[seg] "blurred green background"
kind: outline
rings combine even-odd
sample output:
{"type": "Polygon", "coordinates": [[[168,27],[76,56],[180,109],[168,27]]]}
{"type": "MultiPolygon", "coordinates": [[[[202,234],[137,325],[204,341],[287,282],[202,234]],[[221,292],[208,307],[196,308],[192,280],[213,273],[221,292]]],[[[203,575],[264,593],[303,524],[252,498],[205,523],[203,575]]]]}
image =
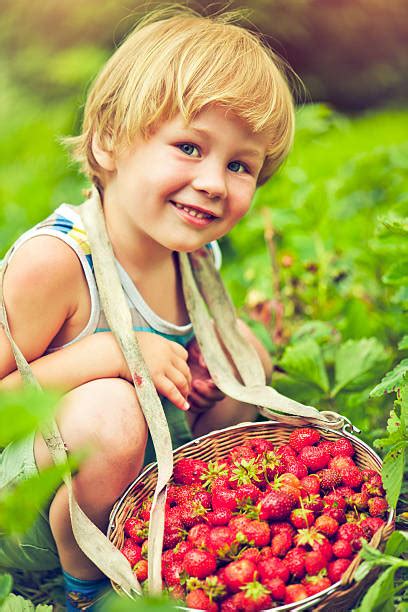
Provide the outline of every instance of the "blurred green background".
{"type": "MultiPolygon", "coordinates": [[[[364,429],[367,439],[372,439],[383,426],[392,400],[367,398],[384,372],[406,355],[406,313],[408,305],[408,245],[406,241],[408,145],[407,75],[408,61],[408,3],[404,0],[258,0],[244,5],[253,11],[248,19],[258,27],[275,50],[288,60],[305,84],[307,93],[300,102],[295,147],[286,164],[257,194],[253,209],[223,242],[223,274],[238,309],[263,338],[275,360],[274,382],[286,393],[321,407],[331,407],[350,416],[364,429]],[[344,355],[355,375],[339,390],[339,361],[344,355]],[[307,363],[301,362],[306,352],[311,357],[307,363]]],[[[45,216],[62,201],[81,203],[86,184],[60,144],[58,138],[79,132],[81,108],[93,77],[141,13],[157,4],[110,0],[40,1],[2,0],[0,32],[0,160],[0,257],[20,233],[45,216]]],[[[223,3],[210,3],[208,13],[222,9],[223,3]]],[[[206,11],[205,2],[190,6],[206,11]]],[[[231,2],[229,8],[244,7],[231,2]]]]}

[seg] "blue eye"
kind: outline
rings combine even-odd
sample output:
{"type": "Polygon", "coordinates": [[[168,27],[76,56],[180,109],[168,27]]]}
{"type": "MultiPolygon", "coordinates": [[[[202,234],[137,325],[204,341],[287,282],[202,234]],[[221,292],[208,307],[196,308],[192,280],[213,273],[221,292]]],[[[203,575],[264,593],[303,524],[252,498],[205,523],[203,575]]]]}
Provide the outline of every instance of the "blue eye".
{"type": "Polygon", "coordinates": [[[199,152],[198,147],[190,143],[182,143],[178,145],[177,145],[180,150],[188,156],[197,157],[199,156],[199,152]]]}
{"type": "Polygon", "coordinates": [[[228,164],[228,167],[232,172],[237,173],[247,172],[247,168],[240,162],[236,161],[233,161],[228,164]]]}

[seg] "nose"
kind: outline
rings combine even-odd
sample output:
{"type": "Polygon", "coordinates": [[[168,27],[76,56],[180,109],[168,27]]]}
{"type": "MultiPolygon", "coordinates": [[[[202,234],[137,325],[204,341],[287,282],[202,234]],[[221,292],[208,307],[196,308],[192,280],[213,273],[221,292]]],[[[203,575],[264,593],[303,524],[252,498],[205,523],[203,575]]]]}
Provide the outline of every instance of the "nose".
{"type": "Polygon", "coordinates": [[[193,188],[198,191],[203,192],[211,199],[215,199],[217,198],[221,199],[226,197],[227,191],[225,168],[221,164],[214,161],[207,161],[207,163],[202,162],[197,169],[197,172],[192,183],[193,188]]]}

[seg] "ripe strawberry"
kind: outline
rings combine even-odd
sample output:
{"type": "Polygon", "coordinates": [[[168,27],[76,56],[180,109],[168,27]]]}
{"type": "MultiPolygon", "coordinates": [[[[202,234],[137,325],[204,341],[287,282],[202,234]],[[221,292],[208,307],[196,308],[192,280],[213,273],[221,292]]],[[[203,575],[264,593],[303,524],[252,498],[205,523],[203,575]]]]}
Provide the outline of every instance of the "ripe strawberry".
{"type": "Polygon", "coordinates": [[[316,495],[313,494],[303,498],[302,502],[303,506],[305,509],[313,511],[315,513],[321,512],[324,508],[324,503],[320,496],[316,494],[316,495]]]}
{"type": "Polygon", "coordinates": [[[242,532],[246,537],[248,541],[252,545],[256,547],[260,547],[268,545],[271,539],[271,534],[269,525],[266,521],[252,520],[242,529],[242,532]]]}
{"type": "Polygon", "coordinates": [[[295,533],[295,529],[293,527],[289,522],[283,521],[278,521],[270,524],[270,528],[271,534],[272,537],[284,531],[288,533],[289,535],[293,537],[295,533]]]}
{"type": "Polygon", "coordinates": [[[207,541],[207,546],[209,551],[214,554],[221,558],[223,558],[229,554],[231,550],[231,547],[235,540],[235,531],[228,527],[214,527],[210,532],[207,541]]]}
{"type": "Polygon", "coordinates": [[[192,527],[189,531],[187,536],[187,540],[190,544],[196,548],[206,547],[209,536],[211,530],[209,526],[205,524],[199,524],[192,527]]]}
{"type": "Polygon", "coordinates": [[[234,531],[236,533],[240,532],[239,531],[243,532],[248,524],[252,521],[249,517],[242,514],[239,514],[234,516],[229,520],[228,527],[234,531]]]}
{"type": "Polygon", "coordinates": [[[124,545],[121,550],[122,554],[126,557],[132,567],[141,559],[142,555],[142,548],[131,539],[129,538],[125,540],[124,545]]]}
{"type": "Polygon", "coordinates": [[[124,531],[127,536],[133,539],[136,543],[140,544],[146,539],[148,530],[146,523],[140,519],[134,517],[130,517],[125,521],[124,526],[124,531]]]}
{"type": "Polygon", "coordinates": [[[210,552],[197,549],[191,549],[185,555],[182,564],[184,570],[191,576],[203,579],[216,571],[216,557],[210,552]]]}
{"type": "Polygon", "coordinates": [[[339,494],[346,499],[352,495],[354,493],[355,493],[351,487],[342,485],[336,488],[336,493],[339,494]]]}
{"type": "Polygon", "coordinates": [[[349,439],[343,437],[335,440],[332,444],[332,455],[335,456],[352,457],[355,453],[353,445],[349,439]]]}
{"type": "Polygon", "coordinates": [[[330,490],[340,485],[342,481],[342,476],[340,472],[334,469],[330,468],[326,468],[316,473],[319,478],[322,489],[326,490],[330,490]]]}
{"type": "Polygon", "coordinates": [[[290,486],[294,488],[300,488],[300,479],[292,472],[286,472],[281,475],[274,480],[280,481],[279,482],[283,485],[285,485],[290,486]]]}
{"type": "Polygon", "coordinates": [[[241,607],[240,610],[244,610],[248,612],[257,612],[262,610],[266,610],[272,606],[272,599],[268,591],[261,583],[255,580],[242,587],[242,591],[235,595],[241,607]]]}
{"type": "Polygon", "coordinates": [[[341,471],[350,467],[357,467],[352,458],[348,456],[337,456],[330,459],[328,467],[331,469],[335,469],[339,471],[341,471]]]}
{"type": "Polygon", "coordinates": [[[372,537],[377,530],[384,525],[385,521],[378,517],[368,517],[361,521],[360,525],[363,530],[365,537],[370,541],[372,537]]]}
{"type": "Polygon", "coordinates": [[[327,515],[322,515],[317,518],[315,522],[315,526],[317,530],[325,535],[330,538],[337,532],[339,526],[338,522],[334,519],[327,515]]]}
{"type": "Polygon", "coordinates": [[[183,570],[183,562],[179,560],[175,560],[174,557],[171,561],[169,560],[164,566],[162,563],[162,575],[165,582],[168,587],[173,586],[180,586],[180,574],[183,570]]]}
{"type": "Polygon", "coordinates": [[[285,471],[294,474],[299,479],[306,477],[308,473],[307,466],[303,460],[295,459],[289,457],[284,459],[285,471]]]}
{"type": "Polygon", "coordinates": [[[189,529],[195,525],[199,524],[204,522],[207,511],[201,503],[200,501],[190,501],[180,508],[180,518],[185,529],[189,529]]]}
{"type": "Polygon", "coordinates": [[[269,440],[261,438],[254,438],[244,442],[244,446],[248,446],[255,454],[257,456],[261,455],[269,451],[273,451],[274,447],[273,443],[269,440]]]}
{"type": "Polygon", "coordinates": [[[175,526],[171,526],[165,530],[163,538],[163,549],[170,549],[174,548],[177,544],[183,540],[183,529],[175,526]]]}
{"type": "Polygon", "coordinates": [[[137,579],[139,582],[143,582],[147,579],[148,575],[148,563],[146,559],[140,559],[135,565],[133,569],[134,574],[135,574],[137,579]]]}
{"type": "Polygon", "coordinates": [[[208,467],[206,462],[198,459],[186,458],[181,458],[174,467],[173,475],[173,479],[176,484],[202,484],[201,475],[205,473],[208,467]]]}
{"type": "Polygon", "coordinates": [[[302,508],[297,508],[292,511],[290,515],[290,520],[293,525],[298,529],[310,527],[314,522],[315,517],[313,511],[302,508]]]}
{"type": "Polygon", "coordinates": [[[317,541],[312,544],[312,550],[319,552],[323,556],[329,561],[331,560],[333,556],[332,547],[331,543],[329,541],[325,536],[322,541],[317,541]]]}
{"type": "Polygon", "coordinates": [[[341,510],[345,510],[346,506],[346,501],[343,496],[339,494],[337,490],[330,492],[323,499],[326,508],[328,506],[334,508],[340,508],[341,510]]]}
{"type": "Polygon", "coordinates": [[[319,442],[318,446],[321,448],[330,455],[332,456],[332,444],[334,443],[328,440],[323,439],[319,442]]]}
{"type": "Polygon", "coordinates": [[[218,605],[210,599],[203,589],[196,589],[189,592],[186,597],[186,603],[188,607],[192,609],[205,610],[208,612],[218,612],[218,605]]]}
{"type": "Polygon", "coordinates": [[[181,584],[176,584],[167,588],[170,598],[177,601],[175,602],[180,602],[184,601],[185,597],[185,590],[181,584]]]}
{"type": "Polygon", "coordinates": [[[239,445],[230,450],[228,454],[228,462],[232,464],[236,463],[236,462],[240,463],[243,459],[249,461],[256,458],[257,454],[249,446],[243,445],[239,445]]]}
{"type": "Polygon", "coordinates": [[[231,510],[226,508],[217,508],[215,511],[209,512],[205,515],[205,519],[210,526],[223,526],[227,525],[233,516],[231,510]]]}
{"type": "Polygon", "coordinates": [[[342,539],[348,541],[354,550],[358,550],[361,548],[361,544],[360,539],[365,537],[362,527],[356,523],[345,523],[339,527],[338,532],[337,539],[342,539]]]}
{"type": "Polygon", "coordinates": [[[236,510],[238,505],[236,491],[226,488],[219,487],[219,488],[212,489],[212,506],[214,510],[221,509],[228,509],[232,511],[232,512],[236,510]]]}
{"type": "Polygon", "coordinates": [[[239,591],[246,584],[254,580],[255,573],[257,568],[254,563],[246,559],[240,559],[240,560],[231,562],[226,567],[224,576],[226,584],[230,592],[234,593],[239,591]]]}
{"type": "MultiPolygon", "coordinates": [[[[173,550],[173,557],[174,559],[179,561],[183,560],[184,557],[186,553],[194,547],[191,541],[182,541],[177,544],[173,550]]],[[[197,528],[192,528],[195,529],[197,528]]]]}
{"type": "Polygon", "coordinates": [[[286,459],[291,458],[289,457],[296,459],[297,455],[297,453],[294,449],[293,447],[288,444],[283,444],[285,445],[281,445],[276,451],[276,454],[281,457],[283,457],[286,459]]]}
{"type": "Polygon", "coordinates": [[[308,596],[306,590],[304,586],[300,584],[293,584],[286,587],[286,593],[284,601],[284,604],[288,604],[300,601],[304,599],[308,596]]]}
{"type": "Polygon", "coordinates": [[[264,546],[259,552],[259,561],[263,561],[264,560],[272,557],[273,556],[272,551],[270,546],[264,546]]]}
{"type": "Polygon", "coordinates": [[[288,582],[290,575],[290,571],[286,564],[282,560],[275,557],[269,557],[259,562],[257,568],[260,577],[263,583],[267,580],[272,580],[273,578],[277,578],[281,579],[284,583],[288,582]]]}
{"type": "Polygon", "coordinates": [[[335,583],[339,581],[351,562],[351,559],[347,559],[341,558],[329,563],[327,571],[328,576],[332,583],[335,583]]]}
{"type": "Polygon", "coordinates": [[[286,471],[285,466],[286,464],[282,457],[273,451],[268,451],[263,457],[260,462],[260,465],[267,481],[272,480],[275,476],[283,473],[286,471]]]}
{"type": "Polygon", "coordinates": [[[316,594],[326,589],[332,585],[330,579],[322,575],[317,576],[309,576],[302,580],[302,582],[307,592],[307,596],[311,596],[316,594]]]}
{"type": "Polygon", "coordinates": [[[166,502],[168,506],[181,506],[192,498],[192,493],[193,489],[191,485],[169,485],[167,491],[167,495],[166,502]]]}
{"type": "Polygon", "coordinates": [[[361,489],[361,493],[363,493],[369,497],[384,496],[385,494],[384,490],[381,484],[380,485],[375,483],[375,482],[370,481],[368,482],[364,482],[362,485],[361,489]]]}
{"type": "Polygon", "coordinates": [[[326,452],[320,447],[309,446],[305,446],[300,453],[299,458],[310,470],[315,471],[321,470],[327,466],[330,460],[330,455],[326,452]]]}
{"type": "Polygon", "coordinates": [[[315,575],[319,573],[322,569],[326,567],[328,562],[326,558],[319,552],[315,551],[312,551],[305,554],[305,568],[308,575],[315,575]]]}
{"type": "Polygon", "coordinates": [[[150,520],[150,515],[152,503],[152,499],[147,499],[143,501],[139,514],[139,515],[142,520],[146,522],[150,520]]]}
{"type": "Polygon", "coordinates": [[[298,452],[306,446],[310,446],[319,442],[321,436],[318,431],[310,428],[300,428],[295,430],[290,434],[289,441],[290,446],[298,452]]]}
{"type": "Polygon", "coordinates": [[[368,507],[369,496],[364,492],[354,493],[347,498],[347,504],[351,507],[361,511],[362,510],[366,510],[368,507]]]}
{"type": "Polygon", "coordinates": [[[306,572],[305,567],[305,558],[306,550],[302,547],[297,546],[289,551],[283,560],[291,575],[296,579],[302,579],[306,572]]]}
{"type": "Polygon", "coordinates": [[[326,506],[323,510],[323,514],[328,516],[335,520],[339,524],[345,523],[346,521],[346,516],[345,511],[340,508],[333,507],[329,506],[326,506]]]}
{"type": "Polygon", "coordinates": [[[253,547],[243,550],[243,551],[239,556],[240,559],[247,559],[251,561],[257,565],[261,558],[260,555],[260,551],[256,548],[251,548],[253,547]]]}
{"type": "Polygon", "coordinates": [[[260,490],[253,484],[249,483],[250,484],[244,484],[237,487],[236,492],[236,497],[238,505],[242,504],[244,502],[255,504],[257,503],[261,494],[260,490]]]}
{"type": "Polygon", "coordinates": [[[284,557],[291,547],[293,543],[292,537],[286,532],[282,532],[273,536],[271,543],[271,550],[273,555],[277,557],[284,557]]]}
{"type": "Polygon", "coordinates": [[[344,558],[348,559],[352,557],[354,553],[352,548],[349,542],[345,540],[337,540],[332,546],[333,554],[338,558],[344,558]]]}
{"type": "Polygon", "coordinates": [[[366,482],[371,480],[374,475],[375,477],[378,473],[374,470],[369,469],[365,469],[361,471],[361,474],[363,478],[363,481],[366,482]]]}
{"type": "Polygon", "coordinates": [[[283,601],[285,597],[286,591],[285,583],[281,578],[275,577],[276,578],[267,579],[263,581],[264,586],[268,589],[273,600],[274,601],[283,601]]]}
{"type": "Polygon", "coordinates": [[[259,502],[258,506],[260,510],[259,518],[262,520],[269,519],[273,520],[286,518],[290,513],[294,505],[293,500],[285,493],[278,491],[271,491],[259,502]]]}
{"type": "Polygon", "coordinates": [[[388,508],[388,503],[386,499],[382,497],[373,497],[368,500],[368,507],[370,516],[374,517],[378,517],[383,516],[387,512],[388,508]]]}
{"type": "Polygon", "coordinates": [[[363,481],[360,470],[356,467],[350,467],[341,471],[342,483],[343,485],[348,486],[354,489],[356,489],[360,487],[363,481]]]}
{"type": "Polygon", "coordinates": [[[320,482],[319,477],[315,474],[310,474],[310,475],[303,477],[300,482],[301,487],[302,495],[315,495],[319,494],[320,490],[320,482]]]}

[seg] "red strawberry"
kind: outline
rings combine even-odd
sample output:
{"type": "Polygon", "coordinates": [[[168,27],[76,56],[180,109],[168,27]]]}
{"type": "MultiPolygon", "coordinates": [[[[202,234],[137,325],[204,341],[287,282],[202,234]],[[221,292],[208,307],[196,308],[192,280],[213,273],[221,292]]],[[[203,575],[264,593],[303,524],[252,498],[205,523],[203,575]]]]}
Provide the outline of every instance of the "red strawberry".
{"type": "Polygon", "coordinates": [[[259,519],[263,520],[268,518],[273,520],[286,518],[290,513],[294,505],[292,499],[285,493],[278,491],[271,491],[262,499],[258,505],[260,509],[259,519]]]}
{"type": "Polygon", "coordinates": [[[335,469],[339,471],[350,468],[351,467],[356,467],[356,465],[351,457],[345,456],[347,457],[341,456],[337,456],[330,459],[328,467],[331,469],[335,469]]]}
{"type": "Polygon", "coordinates": [[[359,488],[363,481],[360,470],[356,467],[350,467],[341,471],[342,481],[343,485],[348,486],[354,489],[359,488]]]}
{"type": "Polygon", "coordinates": [[[238,505],[247,500],[249,503],[256,504],[261,494],[260,490],[253,484],[244,484],[237,487],[236,492],[236,497],[238,505]]]}
{"type": "Polygon", "coordinates": [[[281,475],[275,478],[275,481],[279,482],[280,484],[290,486],[294,488],[300,488],[300,479],[292,472],[286,472],[281,475]]]}
{"type": "MultiPolygon", "coordinates": [[[[193,544],[189,541],[182,541],[177,544],[173,550],[173,558],[178,561],[184,560],[183,559],[186,553],[187,552],[193,548],[193,544]]],[[[192,528],[194,529],[198,528],[196,527],[197,528],[192,528]]]]}
{"type": "Polygon", "coordinates": [[[352,548],[349,542],[345,540],[337,540],[332,546],[333,554],[338,558],[344,558],[348,559],[352,557],[354,553],[352,548]]]}
{"type": "Polygon", "coordinates": [[[192,609],[205,610],[208,612],[218,612],[218,607],[217,603],[211,601],[210,599],[203,589],[196,589],[191,591],[187,594],[186,601],[187,606],[192,609]]]}
{"type": "Polygon", "coordinates": [[[265,475],[266,479],[272,480],[275,476],[283,473],[286,471],[285,466],[286,464],[282,457],[276,453],[272,451],[268,451],[263,457],[260,463],[262,469],[265,475]]]}
{"type": "Polygon", "coordinates": [[[146,539],[148,530],[147,526],[145,522],[139,519],[134,517],[130,517],[125,521],[124,526],[124,531],[127,536],[133,539],[136,543],[140,544],[146,539]]]}
{"type": "Polygon", "coordinates": [[[270,546],[264,546],[259,552],[259,561],[263,561],[263,560],[271,558],[273,556],[272,551],[270,546]]]}
{"type": "Polygon", "coordinates": [[[147,499],[143,501],[139,514],[141,519],[146,522],[150,520],[150,513],[152,504],[152,500],[151,499],[147,499]]]}
{"type": "Polygon", "coordinates": [[[333,442],[331,449],[331,453],[334,457],[338,456],[347,457],[352,457],[354,454],[354,448],[350,440],[346,438],[339,438],[333,442]]]}
{"type": "Polygon", "coordinates": [[[360,539],[365,537],[364,532],[361,526],[356,523],[345,523],[339,527],[337,539],[342,539],[348,541],[351,545],[354,550],[358,550],[361,548],[361,544],[360,539]]]}
{"type": "Polygon", "coordinates": [[[178,527],[171,526],[165,530],[163,540],[163,549],[171,549],[175,547],[177,543],[181,542],[183,538],[183,530],[178,527]]]}
{"type": "Polygon", "coordinates": [[[225,582],[229,590],[234,593],[239,591],[246,584],[254,580],[256,569],[256,565],[252,562],[246,559],[242,559],[229,563],[226,567],[224,576],[225,582]]]}
{"type": "Polygon", "coordinates": [[[285,471],[294,474],[299,479],[306,477],[308,473],[307,467],[303,460],[293,459],[289,457],[284,459],[285,471]]]}
{"type": "Polygon", "coordinates": [[[290,434],[289,441],[290,446],[298,452],[306,446],[310,446],[319,442],[321,436],[317,430],[309,428],[300,428],[295,430],[290,434]]]}
{"type": "Polygon", "coordinates": [[[221,558],[223,558],[228,555],[231,550],[231,546],[235,540],[235,531],[228,527],[214,527],[210,532],[207,542],[207,546],[209,551],[221,558]]]}
{"type": "Polygon", "coordinates": [[[305,556],[306,552],[303,547],[296,547],[289,550],[283,561],[290,573],[296,579],[300,579],[304,576],[306,572],[305,567],[305,556]]]}
{"type": "Polygon", "coordinates": [[[185,555],[182,563],[183,569],[190,575],[202,579],[214,572],[216,568],[216,556],[207,551],[196,549],[191,549],[185,555]]]}
{"type": "Polygon", "coordinates": [[[186,458],[181,458],[174,467],[173,475],[173,479],[176,484],[202,484],[201,475],[205,473],[208,467],[206,462],[198,459],[186,458]]]}
{"type": "Polygon", "coordinates": [[[330,490],[340,485],[342,481],[342,476],[340,472],[334,469],[328,468],[320,471],[316,474],[319,478],[322,489],[326,490],[330,490]]]}
{"type": "Polygon", "coordinates": [[[133,569],[134,574],[135,574],[137,579],[139,582],[143,582],[147,579],[148,575],[148,563],[146,559],[140,559],[135,565],[133,569]]]}
{"type": "Polygon", "coordinates": [[[324,576],[318,576],[309,576],[301,581],[304,585],[307,593],[307,596],[311,596],[316,594],[326,589],[332,585],[330,579],[324,576]]]}
{"type": "Polygon", "coordinates": [[[354,493],[347,498],[347,503],[349,506],[361,511],[367,509],[368,507],[369,496],[365,492],[362,492],[358,493],[354,493]]]}
{"type": "Polygon", "coordinates": [[[209,526],[205,524],[199,524],[194,526],[190,529],[187,537],[187,541],[193,546],[197,548],[206,547],[209,536],[211,530],[209,526]]]}
{"type": "Polygon", "coordinates": [[[336,488],[336,493],[347,499],[349,497],[356,492],[351,488],[352,487],[342,485],[336,488]]]}
{"type": "Polygon", "coordinates": [[[232,511],[232,512],[236,510],[238,505],[236,495],[236,491],[226,488],[220,488],[212,489],[212,505],[214,510],[221,509],[228,509],[232,511]]]}
{"type": "Polygon", "coordinates": [[[322,499],[321,499],[319,495],[310,495],[308,496],[303,498],[302,504],[305,509],[313,511],[315,513],[321,512],[322,511],[324,507],[324,503],[322,499]]]}
{"type": "Polygon", "coordinates": [[[329,506],[326,506],[323,510],[323,514],[328,516],[335,520],[339,524],[345,523],[346,521],[346,516],[344,511],[340,508],[333,507],[329,506]]]}
{"type": "Polygon", "coordinates": [[[323,539],[322,541],[317,541],[312,544],[312,550],[316,551],[323,555],[328,561],[332,559],[333,555],[332,548],[332,546],[328,539],[324,538],[323,539]]]}
{"type": "Polygon", "coordinates": [[[286,593],[284,601],[285,604],[288,604],[300,601],[304,599],[308,596],[307,592],[304,586],[300,584],[293,584],[286,587],[286,593]]]}
{"type": "Polygon", "coordinates": [[[175,584],[175,585],[168,587],[168,592],[170,597],[175,600],[179,602],[180,602],[184,601],[185,597],[185,591],[182,585],[180,584],[175,584]]]}
{"type": "Polygon", "coordinates": [[[202,505],[200,501],[190,501],[180,508],[180,517],[183,525],[185,529],[189,529],[195,525],[199,524],[204,522],[207,512],[203,505],[202,505]]]}
{"type": "Polygon", "coordinates": [[[295,529],[293,527],[289,522],[283,521],[278,521],[270,524],[271,535],[272,537],[284,531],[288,533],[289,535],[293,537],[295,533],[295,529]]]}
{"type": "Polygon", "coordinates": [[[263,583],[267,580],[272,580],[273,578],[277,578],[281,579],[284,583],[288,582],[290,575],[290,571],[286,564],[282,560],[275,557],[271,557],[263,560],[258,563],[257,569],[260,577],[263,583]]]}
{"type": "Polygon", "coordinates": [[[205,519],[209,525],[214,526],[223,526],[228,524],[232,517],[232,513],[230,509],[222,508],[218,508],[212,512],[208,512],[205,516],[205,519]]]}
{"type": "Polygon", "coordinates": [[[130,539],[125,539],[125,543],[121,550],[122,554],[126,557],[132,567],[141,559],[142,555],[142,548],[131,539],[130,539]]]}
{"type": "Polygon", "coordinates": [[[234,516],[229,520],[228,527],[234,531],[236,533],[240,531],[244,531],[247,526],[251,521],[249,517],[242,514],[239,514],[234,516]]]}
{"type": "Polygon", "coordinates": [[[270,608],[272,604],[272,599],[268,591],[261,583],[255,580],[242,587],[242,591],[235,595],[241,607],[240,610],[244,610],[248,612],[256,612],[270,608]]]}
{"type": "Polygon", "coordinates": [[[330,538],[337,532],[339,526],[338,522],[334,519],[327,515],[322,515],[317,518],[315,522],[315,526],[317,530],[325,535],[330,538]]]}
{"type": "Polygon", "coordinates": [[[260,455],[265,453],[269,451],[273,451],[274,447],[273,443],[269,440],[261,438],[256,438],[245,441],[243,446],[248,446],[256,455],[260,455]]]}
{"type": "Polygon", "coordinates": [[[274,536],[273,537],[271,543],[271,550],[273,555],[277,557],[284,557],[291,547],[293,543],[292,537],[286,532],[281,532],[274,536]]]}
{"type": "Polygon", "coordinates": [[[248,446],[244,445],[236,446],[228,452],[228,460],[230,463],[234,463],[238,462],[239,463],[244,459],[247,461],[249,461],[256,458],[257,453],[248,446]]]}
{"type": "Polygon", "coordinates": [[[365,537],[370,541],[375,532],[383,526],[385,522],[381,518],[377,517],[368,517],[362,521],[360,525],[363,530],[365,537]]]}
{"type": "Polygon", "coordinates": [[[243,534],[246,536],[249,543],[256,547],[260,547],[268,545],[271,539],[271,534],[269,525],[266,521],[252,520],[242,529],[243,534]]]}
{"type": "Polygon", "coordinates": [[[351,562],[350,558],[348,559],[341,558],[329,563],[327,571],[328,572],[328,576],[332,583],[335,583],[339,581],[351,562]]]}
{"type": "Polygon", "coordinates": [[[191,485],[169,485],[167,491],[167,496],[166,501],[167,505],[172,506],[177,506],[182,505],[188,501],[192,498],[192,493],[193,489],[191,485]]]}
{"type": "Polygon", "coordinates": [[[260,556],[260,551],[256,548],[251,548],[253,547],[245,549],[242,553],[241,552],[239,558],[242,559],[247,559],[251,561],[256,564],[260,561],[261,557],[260,556]]]}
{"type": "Polygon", "coordinates": [[[309,446],[305,446],[300,453],[299,458],[307,467],[313,471],[321,470],[327,466],[330,460],[330,455],[326,452],[320,447],[309,446]]]}
{"type": "Polygon", "coordinates": [[[328,562],[326,558],[320,552],[316,551],[307,552],[304,559],[305,561],[305,568],[308,575],[315,575],[319,573],[322,569],[326,567],[328,562]]]}
{"type": "Polygon", "coordinates": [[[183,570],[183,562],[179,560],[178,561],[173,558],[173,559],[164,565],[162,563],[162,574],[165,582],[167,586],[180,586],[180,574],[183,570]]]}
{"type": "Polygon", "coordinates": [[[388,508],[388,503],[386,499],[382,497],[373,497],[368,500],[368,507],[370,516],[374,517],[378,517],[383,516],[387,512],[388,508]]]}
{"type": "Polygon", "coordinates": [[[291,512],[290,516],[290,520],[294,526],[298,529],[309,527],[314,523],[314,513],[310,510],[302,508],[297,508],[291,512]]]}
{"type": "Polygon", "coordinates": [[[377,476],[379,474],[374,470],[369,469],[365,469],[361,471],[361,474],[363,478],[363,481],[366,482],[371,480],[373,476],[377,476]]]}
{"type": "Polygon", "coordinates": [[[330,455],[332,456],[332,444],[334,443],[328,440],[322,439],[320,443],[317,445],[330,455]]]}
{"type": "Polygon", "coordinates": [[[295,459],[296,459],[297,456],[297,452],[289,444],[285,444],[283,445],[282,445],[276,450],[276,454],[281,457],[283,457],[287,459],[291,457],[295,459]]]}
{"type": "Polygon", "coordinates": [[[319,494],[320,490],[320,481],[319,477],[315,474],[311,474],[304,477],[300,480],[302,494],[309,495],[315,495],[319,494]]]}
{"type": "Polygon", "coordinates": [[[264,586],[268,589],[273,600],[276,601],[283,601],[285,597],[286,591],[285,582],[276,576],[275,578],[267,579],[263,581],[264,586]]]}
{"type": "Polygon", "coordinates": [[[345,510],[346,506],[346,501],[342,495],[337,492],[339,491],[331,491],[333,492],[327,494],[323,499],[326,508],[328,506],[334,508],[339,508],[343,510],[345,510]]]}

